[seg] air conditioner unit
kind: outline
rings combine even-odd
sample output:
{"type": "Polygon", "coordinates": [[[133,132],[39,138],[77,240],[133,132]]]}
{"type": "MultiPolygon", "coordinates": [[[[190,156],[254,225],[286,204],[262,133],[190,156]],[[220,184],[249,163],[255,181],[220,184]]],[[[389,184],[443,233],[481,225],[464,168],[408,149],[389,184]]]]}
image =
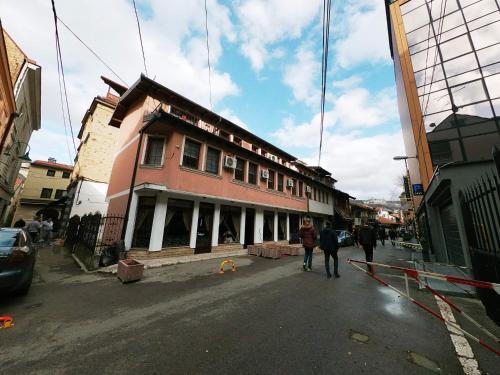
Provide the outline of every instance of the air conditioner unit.
{"type": "Polygon", "coordinates": [[[306,193],[311,193],[312,192],[312,188],[310,186],[306,186],[306,193]]]}
{"type": "Polygon", "coordinates": [[[234,157],[226,155],[224,161],[224,167],[228,168],[235,169],[236,167],[237,162],[236,157],[234,157]]]}
{"type": "Polygon", "coordinates": [[[291,179],[287,179],[287,187],[293,188],[294,184],[294,181],[291,179]]]}
{"type": "Polygon", "coordinates": [[[270,159],[273,161],[277,162],[278,160],[277,156],[273,155],[270,155],[270,159]]]}
{"type": "Polygon", "coordinates": [[[267,170],[261,170],[261,178],[264,179],[268,179],[269,177],[269,171],[267,170]]]}

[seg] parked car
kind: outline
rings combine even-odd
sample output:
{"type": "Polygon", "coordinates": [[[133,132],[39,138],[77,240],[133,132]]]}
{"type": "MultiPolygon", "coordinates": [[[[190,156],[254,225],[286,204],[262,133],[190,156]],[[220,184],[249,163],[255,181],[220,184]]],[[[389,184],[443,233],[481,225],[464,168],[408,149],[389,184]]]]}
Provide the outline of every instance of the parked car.
{"type": "Polygon", "coordinates": [[[344,246],[353,246],[354,242],[354,240],[353,235],[349,232],[345,230],[338,230],[336,231],[337,235],[339,244],[341,247],[344,246]]]}
{"type": "Polygon", "coordinates": [[[36,259],[36,249],[30,238],[29,234],[22,229],[18,228],[0,228],[0,296],[11,293],[16,294],[23,295],[27,294],[30,288],[33,276],[34,267],[36,259]]]}

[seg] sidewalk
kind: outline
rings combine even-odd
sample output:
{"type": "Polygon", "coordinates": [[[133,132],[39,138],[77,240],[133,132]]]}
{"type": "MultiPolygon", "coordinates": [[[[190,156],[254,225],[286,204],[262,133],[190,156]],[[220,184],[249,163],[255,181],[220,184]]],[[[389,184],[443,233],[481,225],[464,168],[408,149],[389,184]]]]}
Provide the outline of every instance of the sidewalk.
{"type": "MultiPolygon", "coordinates": [[[[139,261],[145,265],[145,269],[149,269],[156,268],[173,265],[180,264],[202,261],[206,260],[224,258],[248,255],[248,251],[244,249],[230,252],[218,253],[209,253],[185,256],[173,257],[161,258],[155,259],[141,260],[139,261]]],[[[117,264],[106,267],[98,268],[97,272],[106,273],[116,274],[117,270],[117,264]]]]}

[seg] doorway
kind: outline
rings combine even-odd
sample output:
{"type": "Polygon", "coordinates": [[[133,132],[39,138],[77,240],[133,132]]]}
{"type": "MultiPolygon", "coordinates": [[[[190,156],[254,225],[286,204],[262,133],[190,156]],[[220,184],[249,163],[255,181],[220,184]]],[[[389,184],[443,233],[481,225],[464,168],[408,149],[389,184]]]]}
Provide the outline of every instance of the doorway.
{"type": "Polygon", "coordinates": [[[206,253],[211,252],[212,234],[214,211],[214,205],[210,203],[200,202],[196,239],[195,254],[206,253]]]}
{"type": "Polygon", "coordinates": [[[248,245],[253,245],[254,243],[254,233],[255,213],[255,209],[251,208],[246,208],[245,231],[244,245],[245,249],[248,245]]]}

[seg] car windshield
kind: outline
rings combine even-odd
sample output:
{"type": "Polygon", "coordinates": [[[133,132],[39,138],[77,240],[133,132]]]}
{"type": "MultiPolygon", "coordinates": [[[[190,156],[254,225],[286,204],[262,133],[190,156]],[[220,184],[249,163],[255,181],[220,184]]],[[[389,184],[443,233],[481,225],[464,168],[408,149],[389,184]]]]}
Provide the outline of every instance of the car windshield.
{"type": "Polygon", "coordinates": [[[17,231],[12,231],[0,230],[0,247],[9,247],[18,246],[19,238],[19,232],[17,231]]]}

